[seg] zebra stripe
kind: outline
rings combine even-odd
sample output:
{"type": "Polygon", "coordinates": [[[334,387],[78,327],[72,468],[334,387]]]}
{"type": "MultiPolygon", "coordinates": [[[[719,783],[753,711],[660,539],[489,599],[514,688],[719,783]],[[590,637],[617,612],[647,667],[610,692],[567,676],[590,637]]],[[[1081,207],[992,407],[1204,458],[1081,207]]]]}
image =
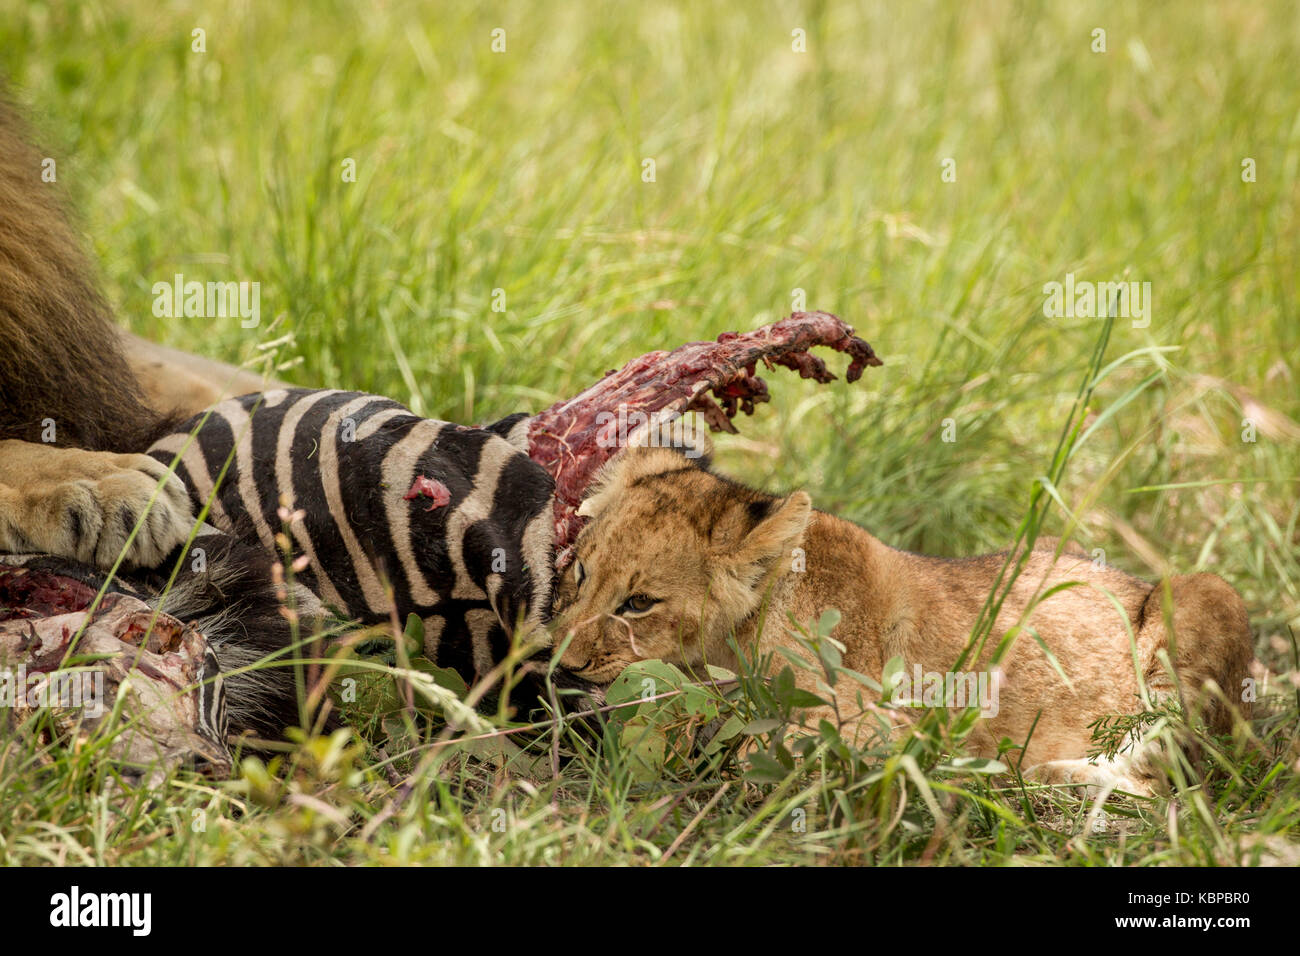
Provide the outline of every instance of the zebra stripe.
{"type": "MultiPolygon", "coordinates": [[[[393,446],[382,462],[383,483],[389,488],[410,488],[416,476],[419,457],[427,448],[436,447],[438,438],[446,424],[434,421],[422,421],[413,426],[408,434],[393,446]]],[[[407,587],[413,600],[420,605],[429,605],[437,602],[437,595],[419,567],[413,549],[403,548],[398,551],[401,568],[405,575],[407,587]]],[[[388,495],[384,500],[391,533],[397,541],[409,540],[411,511],[404,500],[388,495]]]]}
{"type": "Polygon", "coordinates": [[[211,644],[205,644],[202,682],[198,689],[197,704],[197,725],[200,731],[224,748],[226,737],[229,727],[229,720],[218,658],[211,644]]]}
{"type": "Polygon", "coordinates": [[[201,445],[191,442],[188,448],[184,447],[191,437],[186,433],[178,433],[162,438],[151,447],[150,454],[169,465],[177,455],[181,456],[176,466],[176,473],[190,491],[192,499],[212,502],[210,517],[213,522],[222,527],[228,526],[231,522],[220,500],[213,495],[213,480],[203,459],[204,451],[201,445]]]}
{"type": "MultiPolygon", "coordinates": [[[[338,467],[338,454],[336,446],[336,433],[343,423],[374,402],[373,398],[366,396],[349,401],[329,416],[320,433],[320,467],[327,507],[332,515],[343,515],[344,509],[338,467]]],[[[375,615],[384,614],[389,602],[376,570],[363,550],[350,523],[345,520],[336,523],[351,564],[358,576],[360,588],[370,614],[375,615]]]]}
{"type": "Polygon", "coordinates": [[[212,497],[211,522],[220,529],[274,554],[281,505],[296,510],[289,531],[296,553],[306,556],[308,567],[297,580],[339,615],[371,624],[414,613],[424,621],[426,655],[441,665],[455,667],[471,680],[482,676],[502,658],[518,625],[530,632],[541,627],[549,614],[553,536],[551,477],[527,455],[527,418],[518,415],[488,428],[471,428],[420,418],[390,399],[362,393],[327,390],[283,389],[226,400],[155,444],[149,453],[168,464],[193,432],[194,444],[181,458],[177,471],[198,507],[212,497]],[[443,507],[426,497],[406,497],[418,477],[442,484],[451,496],[443,507]],[[229,469],[218,487],[217,476],[229,460],[229,469]]]}
{"type": "MultiPolygon", "coordinates": [[[[300,496],[293,477],[297,462],[293,446],[302,440],[299,427],[313,407],[330,396],[329,391],[306,395],[287,408],[276,437],[274,463],[276,498],[278,505],[297,511],[300,496]]],[[[331,578],[329,562],[324,564],[318,559],[311,532],[305,527],[305,518],[290,520],[289,531],[298,549],[309,558],[309,565],[317,576],[317,592],[323,601],[338,608],[347,606],[331,578]]],[[[317,440],[313,439],[313,454],[316,450],[317,440]]]]}

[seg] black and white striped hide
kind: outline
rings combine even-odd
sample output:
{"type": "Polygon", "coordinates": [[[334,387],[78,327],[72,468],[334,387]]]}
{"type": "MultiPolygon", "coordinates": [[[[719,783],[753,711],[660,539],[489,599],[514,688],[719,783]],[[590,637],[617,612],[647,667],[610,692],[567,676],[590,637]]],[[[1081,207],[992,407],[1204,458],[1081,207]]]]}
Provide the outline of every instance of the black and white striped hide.
{"type": "Polygon", "coordinates": [[[274,535],[283,530],[282,503],[301,513],[289,526],[294,552],[310,562],[298,580],[341,617],[374,623],[414,613],[424,620],[425,654],[440,665],[456,668],[470,683],[485,674],[505,655],[516,627],[539,632],[549,613],[553,560],[552,478],[527,455],[527,418],[519,414],[487,428],[470,428],[418,417],[397,402],[369,394],[331,390],[281,389],[229,399],[155,443],[149,453],[167,465],[179,454],[177,469],[197,508],[212,498],[209,522],[275,553],[274,535]]]}

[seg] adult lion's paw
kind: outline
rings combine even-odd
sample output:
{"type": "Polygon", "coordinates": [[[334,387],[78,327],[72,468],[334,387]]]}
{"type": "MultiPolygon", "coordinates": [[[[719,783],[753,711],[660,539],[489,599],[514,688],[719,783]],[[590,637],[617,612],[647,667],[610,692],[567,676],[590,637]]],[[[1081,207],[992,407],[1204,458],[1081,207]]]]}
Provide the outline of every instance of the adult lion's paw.
{"type": "Polygon", "coordinates": [[[143,454],[119,454],[55,448],[18,441],[0,441],[0,549],[19,552],[43,552],[109,568],[125,550],[125,565],[155,567],[171,550],[184,541],[194,521],[191,505],[184,485],[160,463],[143,454]],[[141,514],[146,516],[133,540],[126,544],[141,514]]]}

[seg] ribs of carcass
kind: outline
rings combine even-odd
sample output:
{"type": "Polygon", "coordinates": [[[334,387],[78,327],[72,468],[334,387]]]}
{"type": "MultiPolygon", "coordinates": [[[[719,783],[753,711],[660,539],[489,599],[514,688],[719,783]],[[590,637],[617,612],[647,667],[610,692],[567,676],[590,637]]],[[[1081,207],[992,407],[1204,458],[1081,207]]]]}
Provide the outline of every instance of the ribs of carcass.
{"type": "Polygon", "coordinates": [[[599,468],[619,450],[619,442],[610,440],[608,427],[612,420],[626,421],[632,411],[649,421],[668,422],[689,411],[697,411],[713,431],[737,431],[731,420],[739,411],[752,415],[755,404],[770,400],[766,384],[756,373],[758,364],[787,367],[822,384],[836,377],[810,349],[820,345],[850,355],[846,381],[855,382],[866,367],[882,365],[869,344],[856,336],[853,329],[834,315],[822,312],[802,312],[747,333],[724,332],[716,341],[691,342],[669,351],[655,351],[639,357],[571,399],[557,403],[533,418],[529,425],[529,455],[555,479],[555,545],[559,569],[570,561],[570,549],[584,521],[576,512],[586,490],[599,468]]]}

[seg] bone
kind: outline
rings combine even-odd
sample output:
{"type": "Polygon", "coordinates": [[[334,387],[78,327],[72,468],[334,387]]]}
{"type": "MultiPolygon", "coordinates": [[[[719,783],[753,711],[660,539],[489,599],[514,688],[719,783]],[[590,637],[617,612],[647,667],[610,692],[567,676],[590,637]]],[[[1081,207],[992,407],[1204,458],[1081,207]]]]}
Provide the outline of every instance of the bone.
{"type": "Polygon", "coordinates": [[[6,663],[5,679],[17,693],[8,701],[9,713],[0,713],[0,726],[20,727],[38,706],[48,705],[55,730],[68,740],[93,737],[103,722],[118,725],[104,752],[129,776],[139,776],[151,786],[160,786],[169,768],[192,762],[216,778],[225,778],[231,771],[231,757],[225,743],[223,688],[216,676],[216,662],[202,633],[128,593],[109,592],[91,612],[96,592],[82,581],[39,568],[28,568],[10,560],[0,561],[0,659],[6,663]],[[75,648],[77,667],[67,669],[75,648]]]}
{"type": "Polygon", "coordinates": [[[573,398],[555,404],[529,422],[529,455],[555,479],[555,542],[558,567],[564,567],[570,559],[570,548],[585,521],[575,513],[586,489],[599,468],[626,444],[609,423],[620,416],[659,414],[666,420],[695,410],[714,431],[738,432],[733,420],[738,413],[753,414],[756,405],[771,400],[766,382],[756,374],[759,361],[768,369],[781,366],[822,384],[836,379],[823,360],[808,351],[821,345],[851,357],[844,377],[850,383],[858,380],[866,367],[883,365],[869,344],[855,335],[854,329],[830,313],[806,311],[747,333],[726,332],[715,341],[689,342],[669,352],[655,351],[633,360],[573,398]]]}

